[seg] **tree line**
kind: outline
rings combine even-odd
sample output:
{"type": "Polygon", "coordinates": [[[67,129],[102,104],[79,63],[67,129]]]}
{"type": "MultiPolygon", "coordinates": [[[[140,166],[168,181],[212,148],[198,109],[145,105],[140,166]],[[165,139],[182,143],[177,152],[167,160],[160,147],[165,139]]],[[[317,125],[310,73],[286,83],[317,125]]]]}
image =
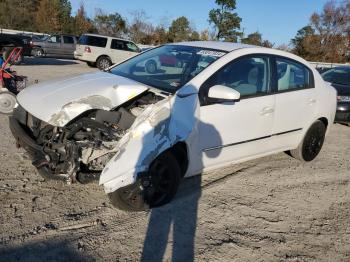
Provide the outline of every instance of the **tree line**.
{"type": "MultiPolygon", "coordinates": [[[[267,47],[274,47],[273,43],[263,38],[259,31],[246,34],[241,27],[242,19],[236,12],[236,0],[215,0],[216,8],[208,11],[208,20],[210,27],[198,32],[187,17],[182,16],[173,20],[167,25],[161,23],[156,25],[149,22],[149,18],[143,10],[136,10],[130,13],[129,20],[118,13],[107,13],[99,8],[93,18],[87,16],[85,8],[82,3],[73,16],[70,0],[0,0],[0,27],[26,31],[37,31],[45,33],[60,33],[80,35],[84,33],[95,33],[130,39],[139,44],[157,45],[170,42],[205,40],[213,40],[237,42],[267,47]]],[[[343,62],[350,61],[350,0],[344,0],[339,4],[331,0],[324,7],[321,13],[316,13],[311,16],[309,24],[299,30],[289,44],[275,47],[293,52],[308,60],[330,62],[343,62]]]]}

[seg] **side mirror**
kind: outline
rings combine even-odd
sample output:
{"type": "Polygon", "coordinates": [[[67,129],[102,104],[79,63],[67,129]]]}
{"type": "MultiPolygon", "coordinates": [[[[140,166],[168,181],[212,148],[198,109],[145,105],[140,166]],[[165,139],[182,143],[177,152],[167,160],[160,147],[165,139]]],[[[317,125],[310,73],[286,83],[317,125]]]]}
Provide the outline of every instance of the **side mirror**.
{"type": "Polygon", "coordinates": [[[215,103],[234,102],[238,102],[240,99],[240,93],[237,91],[233,89],[223,85],[215,85],[209,89],[208,97],[211,102],[215,103]]]}

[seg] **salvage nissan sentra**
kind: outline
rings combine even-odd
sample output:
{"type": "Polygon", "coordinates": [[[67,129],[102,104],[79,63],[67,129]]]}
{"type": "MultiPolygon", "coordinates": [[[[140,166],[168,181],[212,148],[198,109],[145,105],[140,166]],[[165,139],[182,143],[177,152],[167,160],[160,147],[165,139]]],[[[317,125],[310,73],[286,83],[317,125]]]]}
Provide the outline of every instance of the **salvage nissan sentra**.
{"type": "Polygon", "coordinates": [[[189,42],[165,45],[145,52],[110,68],[104,72],[92,73],[47,83],[36,84],[22,91],[18,96],[18,104],[10,121],[10,127],[18,145],[26,149],[39,173],[48,178],[84,183],[97,178],[114,205],[120,209],[137,211],[160,206],[170,201],[175,195],[181,179],[187,177],[235,163],[284,151],[302,161],[311,161],[319,154],[327,132],[334,120],[336,108],[336,91],[320,77],[319,73],[300,57],[278,50],[223,42],[189,42]],[[160,57],[170,56],[179,61],[170,65],[162,63],[160,57]]]}

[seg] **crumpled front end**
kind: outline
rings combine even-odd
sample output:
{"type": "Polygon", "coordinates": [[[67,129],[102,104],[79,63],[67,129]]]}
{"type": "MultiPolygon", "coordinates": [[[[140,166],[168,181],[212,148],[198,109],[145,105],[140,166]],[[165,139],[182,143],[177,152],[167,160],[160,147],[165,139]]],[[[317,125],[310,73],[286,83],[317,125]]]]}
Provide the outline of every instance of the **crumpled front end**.
{"type": "Polygon", "coordinates": [[[196,94],[191,94],[185,97],[173,96],[148,107],[136,120],[128,132],[118,143],[115,156],[108,162],[101,175],[99,184],[104,185],[105,193],[110,193],[120,188],[138,181],[139,175],[147,171],[153,160],[160,154],[173,146],[179,142],[185,142],[190,145],[198,136],[196,130],[198,115],[198,99],[196,94]]]}

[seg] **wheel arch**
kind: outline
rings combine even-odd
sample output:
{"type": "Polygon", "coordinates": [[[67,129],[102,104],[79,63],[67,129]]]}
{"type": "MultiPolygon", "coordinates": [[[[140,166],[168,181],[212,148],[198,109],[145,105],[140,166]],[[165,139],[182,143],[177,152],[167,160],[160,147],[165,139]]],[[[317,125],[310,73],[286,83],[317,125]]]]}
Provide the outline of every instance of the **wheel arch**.
{"type": "Polygon", "coordinates": [[[328,126],[329,122],[327,118],[325,117],[319,117],[321,118],[316,119],[320,121],[324,124],[327,129],[328,129],[328,126]]]}
{"type": "Polygon", "coordinates": [[[179,142],[174,145],[167,150],[165,151],[170,151],[176,159],[177,160],[181,170],[181,174],[183,178],[187,171],[189,166],[188,147],[186,143],[182,141],[183,142],[179,142]]]}
{"type": "Polygon", "coordinates": [[[108,58],[112,63],[112,60],[110,56],[105,54],[103,54],[101,55],[96,58],[96,62],[101,58],[103,57],[108,58]]]}

